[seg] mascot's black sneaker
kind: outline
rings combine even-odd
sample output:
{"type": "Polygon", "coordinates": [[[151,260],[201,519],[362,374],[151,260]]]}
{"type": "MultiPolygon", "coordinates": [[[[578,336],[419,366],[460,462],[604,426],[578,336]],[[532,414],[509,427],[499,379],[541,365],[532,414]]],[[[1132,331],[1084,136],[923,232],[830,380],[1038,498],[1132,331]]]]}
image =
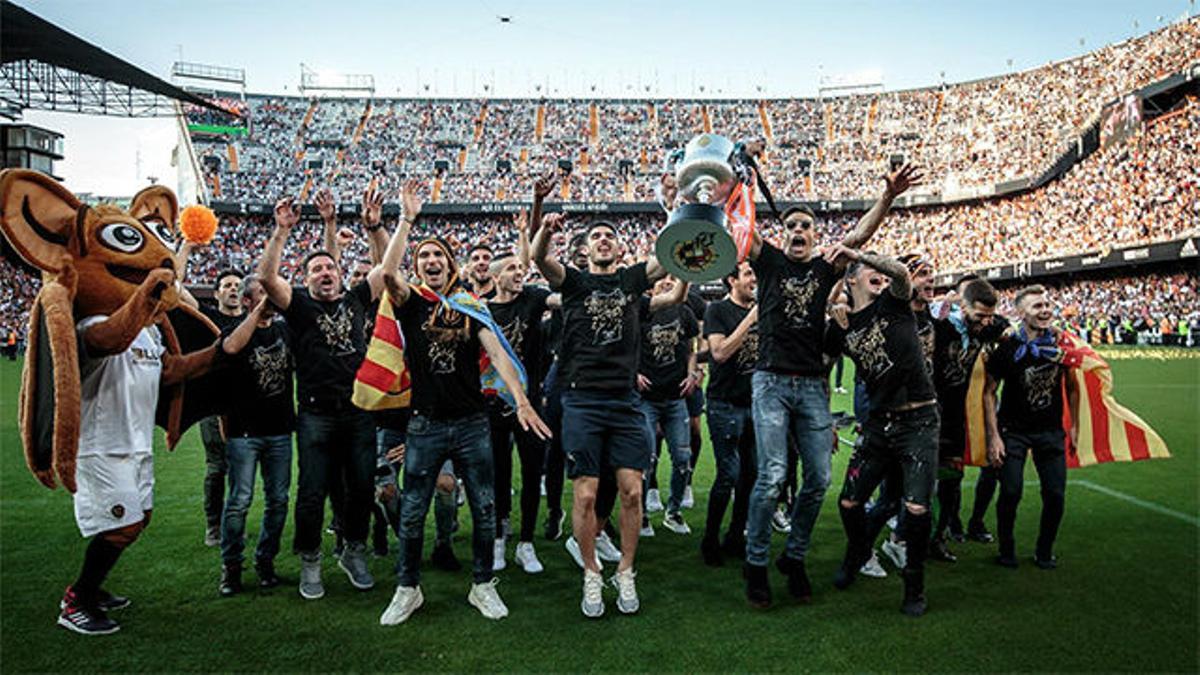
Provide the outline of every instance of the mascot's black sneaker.
{"type": "MultiPolygon", "coordinates": [[[[131,605],[131,600],[126,597],[112,594],[105,590],[101,589],[97,593],[97,605],[99,609],[105,612],[109,612],[126,608],[131,605]]],[[[60,602],[60,609],[65,609],[68,602],[68,596],[74,596],[74,591],[69,586],[65,592],[64,597],[60,602]]]]}
{"type": "Polygon", "coordinates": [[[106,615],[104,611],[96,607],[88,607],[83,605],[78,597],[69,587],[62,601],[63,606],[57,621],[58,625],[80,634],[89,635],[104,635],[114,633],[120,629],[120,625],[106,615]]]}

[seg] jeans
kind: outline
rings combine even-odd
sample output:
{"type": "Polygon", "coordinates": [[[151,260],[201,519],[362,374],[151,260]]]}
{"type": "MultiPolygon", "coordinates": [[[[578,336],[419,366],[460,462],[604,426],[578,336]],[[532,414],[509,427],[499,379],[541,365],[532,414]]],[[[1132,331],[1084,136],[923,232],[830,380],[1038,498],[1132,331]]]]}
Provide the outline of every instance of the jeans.
{"type": "Polygon", "coordinates": [[[485,413],[437,421],[421,414],[414,414],[409,423],[401,510],[400,547],[396,568],[399,586],[419,585],[425,520],[434,492],[440,469],[447,458],[452,461],[456,472],[463,480],[472,514],[473,578],[476,583],[485,583],[493,578],[493,540],[496,530],[493,459],[488,421],[485,413]]]}
{"type": "MultiPolygon", "coordinates": [[[[670,453],[672,466],[671,477],[671,490],[666,509],[668,513],[678,513],[681,509],[681,503],[691,470],[691,458],[689,418],[686,402],[682,399],[659,401],[647,400],[639,397],[638,406],[645,418],[648,438],[654,439],[656,426],[661,426],[670,453]]],[[[656,442],[652,440],[646,450],[650,458],[650,468],[646,475],[657,472],[656,442]]],[[[642,492],[644,500],[647,489],[642,492]]]]}
{"type": "Polygon", "coordinates": [[[225,500],[225,483],[228,467],[226,457],[226,444],[221,435],[219,416],[211,416],[201,420],[200,425],[201,437],[205,450],[204,507],[207,524],[211,526],[219,526],[222,521],[222,511],[225,500]]]}
{"type": "Polygon", "coordinates": [[[292,438],[289,434],[261,437],[237,437],[228,439],[226,446],[229,482],[229,494],[223,511],[221,523],[221,557],[225,564],[239,564],[243,561],[245,519],[253,498],[256,464],[261,466],[265,504],[263,519],[255,555],[255,561],[272,561],[279,552],[282,534],[286,520],[291,473],[292,451],[292,438]]]}
{"type": "Polygon", "coordinates": [[[1064,433],[1060,428],[1048,431],[1031,433],[1002,432],[1005,451],[1004,461],[999,470],[1000,495],[997,504],[997,536],[1000,554],[1011,557],[1015,555],[1014,525],[1018,506],[1022,496],[1026,455],[1031,451],[1039,479],[1042,499],[1042,508],[1039,531],[1035,553],[1039,559],[1048,560],[1053,554],[1053,546],[1065,508],[1066,471],[1064,433]]]}
{"type": "Polygon", "coordinates": [[[374,493],[373,477],[377,456],[373,421],[368,412],[352,409],[331,413],[301,409],[297,419],[298,481],[293,548],[299,553],[313,554],[320,549],[325,500],[335,482],[343,488],[339,512],[341,532],[347,542],[366,542],[374,493]]]}
{"type": "Polygon", "coordinates": [[[532,542],[540,503],[540,485],[546,445],[532,433],[522,429],[515,413],[505,405],[503,411],[493,403],[493,409],[489,410],[489,421],[494,459],[497,540],[503,536],[501,521],[509,517],[512,507],[512,476],[513,472],[512,447],[515,441],[521,465],[521,489],[520,498],[521,516],[519,542],[532,542]]]}
{"type": "MultiPolygon", "coordinates": [[[[453,491],[447,495],[437,492],[434,503],[434,509],[437,543],[450,543],[456,524],[457,510],[456,495],[453,491]]],[[[395,429],[377,428],[376,435],[380,467],[386,462],[385,456],[388,449],[407,442],[407,433],[395,429]]],[[[402,490],[398,489],[395,501],[394,505],[382,505],[390,526],[399,537],[400,528],[400,506],[403,494],[402,490]]],[[[377,470],[376,486],[395,484],[399,489],[397,474],[403,464],[388,465],[388,473],[381,478],[377,470]]]]}
{"type": "Polygon", "coordinates": [[[802,484],[791,512],[791,530],[787,539],[785,555],[796,560],[803,560],[809,547],[812,530],[830,481],[832,448],[834,440],[827,379],[820,377],[790,376],[757,370],[752,380],[754,430],[756,438],[758,474],[750,500],[746,560],[749,564],[763,566],[767,564],[770,550],[771,520],[787,472],[788,432],[792,432],[802,464],[802,484]]]}
{"type": "Polygon", "coordinates": [[[715,540],[719,534],[721,522],[732,495],[736,495],[733,514],[728,531],[740,536],[746,524],[746,506],[750,497],[744,486],[753,484],[742,475],[742,467],[746,466],[753,474],[753,463],[746,460],[754,455],[754,434],[750,407],[737,406],[723,400],[709,399],[707,419],[716,467],[716,473],[709,497],[705,537],[715,540]]]}

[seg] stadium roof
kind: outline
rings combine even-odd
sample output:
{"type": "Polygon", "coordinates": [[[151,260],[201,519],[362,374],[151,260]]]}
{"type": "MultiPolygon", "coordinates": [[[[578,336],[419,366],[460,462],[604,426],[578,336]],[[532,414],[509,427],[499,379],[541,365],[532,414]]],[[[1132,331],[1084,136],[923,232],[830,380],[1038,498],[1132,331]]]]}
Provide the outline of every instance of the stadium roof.
{"type": "Polygon", "coordinates": [[[182,101],[235,116],[237,115],[169,83],[86,41],[6,0],[0,0],[0,100],[19,111],[28,108],[46,110],[132,117],[170,116],[176,114],[172,101],[182,101]]]}

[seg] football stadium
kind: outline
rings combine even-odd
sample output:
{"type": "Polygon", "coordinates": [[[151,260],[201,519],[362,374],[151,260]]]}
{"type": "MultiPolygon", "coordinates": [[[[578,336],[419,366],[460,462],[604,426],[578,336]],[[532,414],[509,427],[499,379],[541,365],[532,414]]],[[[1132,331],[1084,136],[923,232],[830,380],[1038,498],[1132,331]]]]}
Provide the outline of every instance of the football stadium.
{"type": "Polygon", "coordinates": [[[7,672],[348,671],[1197,671],[1200,654],[1200,27],[1193,3],[963,6],[948,3],[766,6],[711,26],[731,6],[552,8],[529,2],[432,7],[39,2],[0,0],[0,349],[0,668],[7,672]]]}

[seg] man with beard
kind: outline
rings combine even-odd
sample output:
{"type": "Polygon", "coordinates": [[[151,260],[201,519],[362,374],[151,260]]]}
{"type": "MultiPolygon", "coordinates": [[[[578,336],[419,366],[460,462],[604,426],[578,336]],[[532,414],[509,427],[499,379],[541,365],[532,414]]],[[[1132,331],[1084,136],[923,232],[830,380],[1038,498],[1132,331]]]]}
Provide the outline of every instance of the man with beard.
{"type": "MultiPolygon", "coordinates": [[[[965,407],[972,372],[978,359],[985,359],[1007,327],[1007,321],[994,315],[998,298],[990,283],[982,279],[975,279],[962,286],[958,300],[944,318],[935,319],[934,380],[941,416],[941,436],[939,442],[939,476],[937,486],[938,514],[930,556],[942,560],[955,560],[946,542],[960,509],[964,450],[966,443],[965,407]]],[[[975,538],[982,538],[986,531],[982,524],[973,522],[968,526],[975,538]]],[[[987,472],[994,477],[995,470],[988,468],[987,472]]]]}
{"type": "Polygon", "coordinates": [[[407,430],[397,589],[379,621],[383,626],[404,623],[424,602],[419,582],[424,523],[434,492],[438,467],[450,458],[464,481],[473,520],[473,582],[467,599],[486,618],[497,620],[509,615],[495,588],[497,580],[493,578],[493,538],[495,527],[493,456],[480,373],[480,358],[483,351],[513,397],[518,427],[543,439],[550,434],[527,398],[517,370],[508,353],[508,347],[489,326],[495,325],[485,309],[462,288],[450,245],[440,238],[429,238],[418,243],[412,257],[420,285],[410,285],[400,268],[407,247],[409,232],[422,208],[412,181],[403,187],[403,217],[386,251],[382,265],[384,283],[405,340],[406,360],[411,381],[412,415],[407,430]]]}
{"type": "MultiPolygon", "coordinates": [[[[1064,510],[1066,479],[1066,470],[1063,398],[1064,386],[1072,413],[1077,410],[1078,391],[1061,360],[1057,342],[1058,330],[1052,327],[1055,309],[1042,286],[1032,285],[1017,292],[1014,302],[1020,321],[1015,332],[1001,341],[987,361],[987,383],[984,390],[984,409],[989,461],[999,472],[1000,493],[996,508],[999,549],[998,564],[1012,569],[1018,566],[1015,548],[1014,523],[1022,494],[1026,456],[1031,453],[1038,475],[1042,500],[1042,510],[1034,560],[1039,568],[1049,570],[1058,567],[1053,547],[1064,510]],[[996,389],[1002,381],[1004,388],[998,412],[996,405],[996,389]]],[[[1074,434],[1079,426],[1073,423],[1071,429],[1074,434]]]]}
{"type": "MultiPolygon", "coordinates": [[[[621,560],[613,580],[618,589],[618,610],[628,614],[639,610],[633,565],[641,526],[642,479],[648,462],[645,420],[638,407],[635,389],[640,321],[640,296],[667,272],[656,260],[618,268],[623,251],[614,224],[601,220],[593,221],[586,231],[588,270],[561,265],[549,251],[550,236],[562,226],[561,214],[549,214],[534,238],[532,258],[553,289],[561,291],[564,320],[561,377],[564,437],[563,442],[569,474],[573,481],[573,529],[585,568],[581,611],[591,619],[604,613],[603,580],[595,553],[597,526],[597,491],[601,475],[614,470],[620,496],[621,560]]],[[[652,311],[666,304],[657,295],[651,303],[652,311]]]]}
{"type": "Polygon", "coordinates": [[[893,489],[903,497],[902,537],[907,543],[902,612],[916,618],[926,611],[924,592],[924,563],[930,535],[930,495],[933,489],[939,423],[934,389],[917,329],[918,323],[911,306],[912,289],[907,268],[897,260],[838,246],[835,253],[852,261],[846,275],[852,306],[847,327],[830,326],[827,346],[832,354],[844,352],[854,361],[869,398],[870,413],[863,429],[863,441],[849,462],[839,504],[848,543],[843,561],[833,583],[839,590],[849,587],[871,554],[872,547],[864,504],[886,475],[900,479],[893,489]],[[884,292],[883,274],[891,280],[884,292]]]}
{"type": "Polygon", "coordinates": [[[322,595],[320,538],[328,487],[336,480],[345,484],[341,529],[347,543],[338,563],[356,589],[367,590],[374,586],[365,555],[377,454],[372,416],[350,402],[354,379],[366,351],[365,326],[371,305],[383,290],[383,271],[378,266],[371,270],[365,281],[347,291],[342,288],[340,269],[331,253],[321,250],[311,252],[303,259],[304,287],[293,289],[279,274],[281,253],[292,228],[299,222],[299,208],[291,198],[282,198],[275,206],[276,228],[267,243],[260,267],[260,280],[272,304],[279,308],[291,331],[293,352],[297,367],[298,402],[297,441],[299,471],[293,549],[301,556],[300,596],[318,600],[322,595]]]}
{"type": "MultiPolygon", "coordinates": [[[[814,212],[802,205],[786,210],[782,217],[785,233],[783,250],[765,241],[756,231],[749,257],[759,285],[760,357],[752,382],[753,418],[755,426],[758,473],[751,499],[744,573],[747,599],[754,607],[768,607],[772,600],[767,568],[770,551],[771,519],[787,473],[789,430],[796,440],[803,469],[800,492],[795,497],[785,553],[777,561],[777,568],[787,576],[789,593],[801,602],[811,598],[811,587],[804,564],[813,527],[830,480],[832,421],[829,406],[828,377],[820,347],[825,332],[827,299],[846,262],[815,255],[816,223],[814,212]]],[[[913,165],[905,165],[886,178],[886,190],[873,207],[842,240],[843,247],[854,249],[864,245],[874,234],[894,199],[923,178],[913,165]]]]}
{"type": "MultiPolygon", "coordinates": [[[[532,544],[540,498],[539,491],[545,454],[545,445],[536,435],[519,428],[513,409],[498,397],[488,397],[488,412],[495,463],[495,485],[497,525],[494,555],[494,570],[505,568],[506,545],[504,527],[508,520],[512,505],[512,447],[515,440],[521,465],[521,520],[515,559],[527,573],[538,573],[544,570],[532,544]]],[[[490,275],[494,281],[496,293],[487,305],[493,317],[526,370],[528,397],[539,402],[541,384],[540,355],[542,351],[541,318],[548,308],[558,306],[558,296],[541,287],[527,286],[524,281],[529,270],[517,254],[505,254],[492,260],[490,275]]]]}
{"type": "Polygon", "coordinates": [[[490,271],[490,266],[494,256],[494,251],[489,245],[481,243],[472,246],[468,252],[468,259],[467,266],[468,274],[466,279],[468,288],[478,297],[485,300],[491,299],[496,293],[495,281],[490,271]]]}
{"type": "Polygon", "coordinates": [[[721,300],[710,304],[705,312],[704,329],[710,350],[712,364],[707,394],[709,435],[712,442],[716,473],[709,497],[705,532],[700,547],[705,564],[720,566],[724,555],[742,557],[745,549],[745,529],[749,496],[755,477],[753,422],[751,416],[751,379],[758,357],[758,311],[755,302],[756,279],[749,262],[742,262],[723,281],[729,295],[721,300]],[[723,544],[718,541],[721,524],[732,493],[734,502],[732,515],[723,544]]]}
{"type": "Polygon", "coordinates": [[[286,519],[292,460],[292,434],[295,424],[293,377],[294,366],[287,327],[276,316],[257,277],[251,273],[243,280],[240,294],[248,312],[241,324],[228,334],[222,345],[227,354],[236,355],[228,372],[230,403],[226,424],[230,490],[222,516],[221,537],[222,576],[219,587],[221,596],[231,596],[242,591],[242,570],[246,516],[253,499],[256,465],[261,468],[265,506],[254,562],[260,588],[271,588],[280,584],[274,565],[286,519]]]}
{"type": "MultiPolygon", "coordinates": [[[[201,437],[205,450],[204,507],[207,525],[204,543],[208,546],[219,546],[221,538],[222,509],[225,501],[225,484],[228,467],[226,452],[226,432],[222,427],[221,416],[211,416],[200,421],[201,437]]],[[[200,309],[218,328],[222,334],[227,334],[241,323],[244,313],[241,298],[242,273],[232,269],[225,269],[218,273],[215,291],[216,305],[201,304],[200,309]]]]}
{"type": "MultiPolygon", "coordinates": [[[[668,306],[655,310],[649,309],[653,299],[642,296],[642,310],[640,356],[637,378],[638,402],[647,424],[647,434],[652,440],[646,451],[650,459],[648,474],[656,473],[657,449],[656,428],[661,428],[671,459],[670,493],[663,521],[664,527],[678,534],[690,534],[690,530],[681,513],[691,470],[691,452],[687,399],[700,383],[696,375],[694,342],[699,332],[698,323],[690,308],[681,304],[687,293],[687,285],[666,276],[655,284],[654,293],[671,297],[668,306]]],[[[643,517],[643,529],[649,523],[643,517]]]]}

